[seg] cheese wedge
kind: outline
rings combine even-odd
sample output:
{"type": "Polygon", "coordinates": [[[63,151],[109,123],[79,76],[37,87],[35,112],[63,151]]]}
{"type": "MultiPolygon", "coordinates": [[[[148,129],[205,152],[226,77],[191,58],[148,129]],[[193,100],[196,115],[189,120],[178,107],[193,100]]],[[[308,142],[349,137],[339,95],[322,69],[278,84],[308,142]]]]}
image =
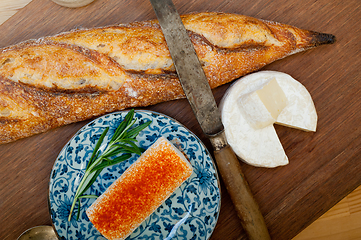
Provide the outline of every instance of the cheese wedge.
{"type": "Polygon", "coordinates": [[[311,96],[305,87],[300,83],[289,75],[284,73],[273,71],[261,71],[246,76],[235,82],[228,90],[221,101],[220,107],[222,112],[221,114],[227,140],[230,145],[239,158],[250,165],[271,168],[288,164],[288,158],[285,152],[274,128],[273,123],[278,124],[306,131],[316,131],[317,121],[317,113],[311,96]]]}
{"type": "Polygon", "coordinates": [[[86,210],[88,218],[102,235],[108,239],[124,239],[128,236],[149,216],[192,174],[192,166],[182,153],[165,138],[161,137],[141,155],[139,159],[134,163],[86,210]]]}
{"type": "Polygon", "coordinates": [[[280,87],[275,78],[273,78],[263,84],[256,90],[250,93],[244,95],[239,98],[237,102],[243,115],[249,124],[256,129],[262,128],[275,123],[279,115],[282,111],[287,105],[287,99],[283,91],[280,87]]]}

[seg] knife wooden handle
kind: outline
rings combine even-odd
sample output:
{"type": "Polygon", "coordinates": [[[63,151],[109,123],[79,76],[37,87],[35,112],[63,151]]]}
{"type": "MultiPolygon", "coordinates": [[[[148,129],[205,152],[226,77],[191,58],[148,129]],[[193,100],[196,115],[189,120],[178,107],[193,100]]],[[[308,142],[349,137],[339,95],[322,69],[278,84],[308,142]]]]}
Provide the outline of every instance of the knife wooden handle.
{"type": "Polygon", "coordinates": [[[243,227],[250,240],[264,240],[271,239],[263,217],[255,200],[243,173],[238,159],[231,148],[228,144],[225,139],[224,133],[222,131],[221,136],[211,137],[210,139],[214,148],[214,153],[218,168],[219,171],[234,205],[243,227]]]}

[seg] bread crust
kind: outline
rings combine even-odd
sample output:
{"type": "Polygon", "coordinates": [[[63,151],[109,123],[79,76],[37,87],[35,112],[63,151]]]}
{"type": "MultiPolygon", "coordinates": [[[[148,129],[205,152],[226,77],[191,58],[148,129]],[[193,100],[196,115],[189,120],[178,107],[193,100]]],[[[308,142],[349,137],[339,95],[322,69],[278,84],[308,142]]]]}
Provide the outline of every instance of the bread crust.
{"type": "MultiPolygon", "coordinates": [[[[166,101],[184,98],[184,94],[178,79],[163,35],[157,20],[96,28],[76,30],[36,40],[30,40],[0,50],[0,143],[5,143],[46,131],[70,123],[84,120],[110,112],[133,107],[143,107],[166,101]]],[[[336,40],[333,35],[304,30],[287,25],[235,14],[217,13],[195,13],[181,16],[212,89],[254,71],[272,62],[290,55],[323,44],[332,43],[336,40]]]]}

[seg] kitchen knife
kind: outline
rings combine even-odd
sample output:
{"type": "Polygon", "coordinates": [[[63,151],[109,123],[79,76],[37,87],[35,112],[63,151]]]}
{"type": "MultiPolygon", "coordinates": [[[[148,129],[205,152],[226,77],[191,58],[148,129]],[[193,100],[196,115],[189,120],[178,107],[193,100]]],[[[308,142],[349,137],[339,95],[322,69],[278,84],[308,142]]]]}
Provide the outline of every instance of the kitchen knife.
{"type": "Polygon", "coordinates": [[[257,239],[271,239],[263,217],[255,200],[250,190],[241,168],[239,161],[231,148],[228,144],[225,136],[219,110],[208,82],[187,32],[175,7],[172,0],[150,0],[158,19],[164,35],[174,64],[180,81],[187,98],[198,121],[204,133],[210,140],[214,149],[214,153],[217,166],[223,180],[234,205],[243,227],[250,240],[257,239]]]}

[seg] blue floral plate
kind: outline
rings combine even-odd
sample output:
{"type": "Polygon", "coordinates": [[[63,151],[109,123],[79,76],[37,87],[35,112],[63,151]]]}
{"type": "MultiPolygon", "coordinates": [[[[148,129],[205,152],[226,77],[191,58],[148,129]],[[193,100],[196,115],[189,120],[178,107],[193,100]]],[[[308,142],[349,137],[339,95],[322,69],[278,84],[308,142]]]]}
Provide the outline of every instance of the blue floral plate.
{"type": "MultiPolygon", "coordinates": [[[[218,176],[211,156],[201,141],[191,132],[178,122],[171,118],[162,114],[150,111],[135,111],[135,119],[140,123],[151,120],[151,124],[139,134],[137,138],[139,146],[145,149],[154,143],[159,136],[164,136],[186,154],[192,165],[194,170],[190,178],[185,182],[151,215],[126,239],[176,239],[193,240],[209,239],[217,222],[220,208],[220,188],[218,176]]],[[[62,150],[55,161],[51,174],[49,185],[49,205],[52,221],[59,238],[68,240],[83,239],[99,240],[104,238],[95,228],[86,216],[85,211],[95,200],[87,198],[82,199],[80,213],[80,218],[76,220],[78,209],[75,209],[71,222],[67,221],[74,194],[86,167],[87,162],[91,155],[97,141],[106,127],[110,128],[104,142],[108,141],[119,124],[124,118],[128,111],[123,111],[106,115],[96,119],[81,128],[62,150]]],[[[88,190],[87,194],[101,195],[111,184],[116,179],[139,157],[135,155],[128,160],[103,170],[92,187],[88,190]]]]}

